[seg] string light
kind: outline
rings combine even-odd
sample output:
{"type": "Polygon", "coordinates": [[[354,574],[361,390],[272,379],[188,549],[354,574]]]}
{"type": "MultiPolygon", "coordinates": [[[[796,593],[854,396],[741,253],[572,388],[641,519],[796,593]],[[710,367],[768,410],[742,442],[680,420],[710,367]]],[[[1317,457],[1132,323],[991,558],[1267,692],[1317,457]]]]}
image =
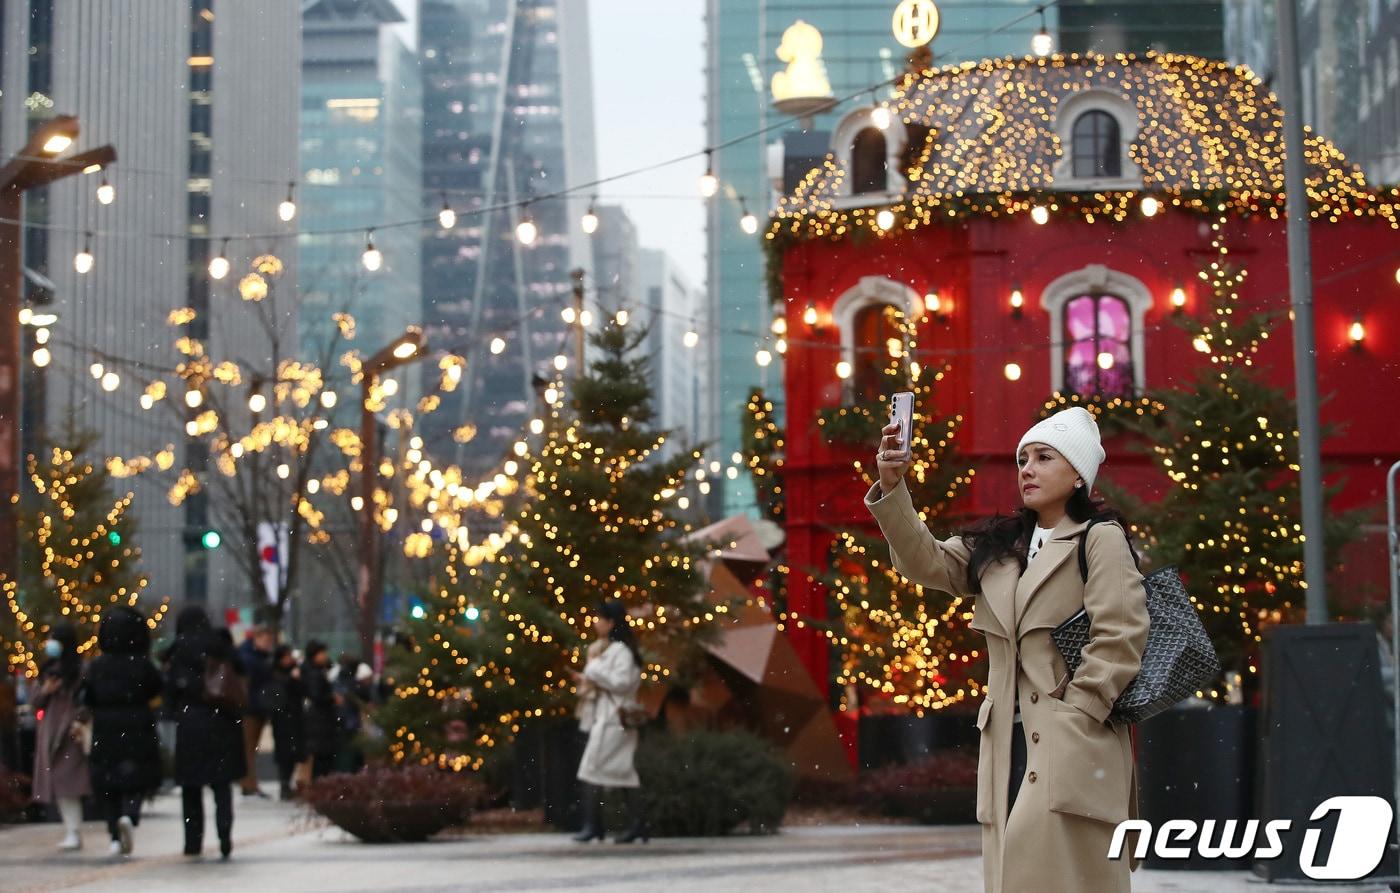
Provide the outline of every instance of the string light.
{"type": "Polygon", "coordinates": [[[184,401],[188,407],[192,409],[197,408],[202,405],[204,398],[202,392],[197,389],[191,388],[185,392],[184,401]]]}
{"type": "Polygon", "coordinates": [[[756,352],[755,359],[758,366],[763,367],[768,367],[772,361],[772,355],[770,351],[765,348],[761,348],[756,352]]]}
{"type": "Polygon", "coordinates": [[[630,319],[629,312],[625,309],[621,309],[616,312],[615,318],[616,324],[619,326],[625,327],[628,323],[630,319]]]}
{"type": "Polygon", "coordinates": [[[1151,218],[1155,216],[1160,209],[1160,203],[1158,199],[1152,196],[1145,196],[1141,201],[1139,205],[1142,215],[1147,218],[1151,218]]]}
{"type": "Polygon", "coordinates": [[[51,353],[47,347],[40,346],[33,351],[32,356],[32,360],[35,366],[41,368],[48,366],[51,361],[51,353]]]}
{"type": "Polygon", "coordinates": [[[873,106],[870,116],[871,123],[877,128],[882,131],[887,131],[892,123],[892,115],[888,106],[882,103],[873,106]]]}
{"type": "Polygon", "coordinates": [[[527,206],[523,211],[522,216],[515,229],[516,236],[519,243],[525,246],[530,246],[535,242],[538,236],[538,228],[531,215],[527,206]]]}
{"type": "Polygon", "coordinates": [[[494,337],[490,344],[490,352],[494,355],[499,355],[504,352],[506,345],[505,341],[500,337],[494,337]]]}
{"type": "Polygon", "coordinates": [[[815,326],[818,321],[818,312],[814,304],[809,302],[804,309],[803,314],[803,320],[806,325],[810,327],[815,326]]]}
{"type": "Polygon", "coordinates": [[[260,393],[254,393],[249,397],[248,404],[249,410],[253,413],[261,413],[266,407],[267,402],[265,396],[260,393]]]}
{"type": "Polygon", "coordinates": [[[1031,217],[1034,222],[1039,225],[1045,225],[1049,220],[1049,210],[1043,206],[1037,205],[1031,209],[1031,217]]]}
{"type": "Polygon", "coordinates": [[[321,392],[320,399],[321,405],[328,410],[336,406],[337,400],[337,396],[336,392],[329,390],[321,392]]]}
{"type": "Polygon", "coordinates": [[[208,271],[211,278],[215,280],[222,280],[230,273],[231,266],[227,253],[229,240],[227,238],[223,240],[219,255],[211,259],[208,266],[208,271]]]}
{"type": "Polygon", "coordinates": [[[1022,376],[1022,369],[1019,364],[1012,362],[1006,364],[1004,368],[1004,374],[1006,379],[1010,381],[1018,381],[1022,376]]]}
{"type": "Polygon", "coordinates": [[[688,348],[693,348],[698,344],[699,336],[697,332],[692,328],[685,332],[683,339],[684,346],[688,348]]]}
{"type": "Polygon", "coordinates": [[[581,226],[584,233],[590,235],[594,234],[598,229],[600,221],[595,209],[596,195],[590,202],[588,207],[581,219],[581,226]]]}
{"type": "Polygon", "coordinates": [[[787,325],[786,320],[782,315],[775,316],[770,326],[772,333],[779,336],[785,335],[787,331],[787,325]]]}
{"type": "Polygon", "coordinates": [[[93,268],[95,261],[90,249],[90,244],[92,233],[89,231],[85,236],[83,248],[74,256],[74,268],[77,273],[81,275],[89,273],[93,268]]]}
{"type": "Polygon", "coordinates": [[[1054,44],[1047,27],[1043,6],[1036,8],[1040,18],[1040,25],[1039,29],[1032,39],[1032,51],[1035,56],[1045,58],[1053,52],[1054,44]]]}
{"type": "Polygon", "coordinates": [[[881,209],[876,216],[876,224],[882,231],[888,231],[894,227],[896,220],[894,212],[888,209],[881,209]]]}
{"type": "Polygon", "coordinates": [[[1019,319],[1022,315],[1024,303],[1024,294],[1020,288],[1013,288],[1010,294],[1009,301],[1010,306],[1013,317],[1019,319]]]}
{"type": "Polygon", "coordinates": [[[708,148],[705,152],[706,170],[698,180],[698,189],[701,196],[707,199],[713,197],[719,190],[719,182],[713,170],[713,153],[708,148]]]}
{"type": "Polygon", "coordinates": [[[561,319],[567,324],[571,325],[575,323],[577,319],[577,314],[575,308],[571,306],[566,306],[561,311],[561,319]]]}
{"type": "Polygon", "coordinates": [[[375,245],[373,237],[374,233],[372,229],[367,232],[367,245],[361,259],[364,269],[370,272],[376,272],[381,269],[383,262],[383,257],[382,253],[375,245]]]}
{"type": "Polygon", "coordinates": [[[278,205],[278,216],[281,221],[286,222],[291,222],[297,215],[297,206],[294,195],[295,187],[295,182],[289,182],[287,197],[278,205]]]}
{"type": "Polygon", "coordinates": [[[1182,310],[1186,304],[1187,298],[1184,288],[1178,285],[1172,291],[1170,295],[1170,302],[1173,308],[1177,311],[1182,310]]]}
{"type": "Polygon", "coordinates": [[[120,376],[115,372],[108,371],[104,374],[100,382],[101,387],[104,391],[111,392],[116,390],[120,384],[120,376]]]}
{"type": "Polygon", "coordinates": [[[451,208],[445,192],[442,197],[442,205],[438,215],[439,226],[444,230],[450,230],[455,226],[457,219],[455,211],[451,208]]]}
{"type": "Polygon", "coordinates": [[[96,197],[98,202],[105,206],[110,205],[115,201],[116,195],[115,187],[108,180],[104,170],[103,177],[100,184],[96,190],[96,197]]]}
{"type": "Polygon", "coordinates": [[[105,371],[104,365],[98,361],[90,365],[89,370],[91,377],[95,380],[100,380],[102,377],[105,371]]]}
{"type": "Polygon", "coordinates": [[[842,360],[837,363],[835,369],[837,377],[842,380],[849,379],[852,373],[852,364],[848,361],[842,360]]]}
{"type": "Polygon", "coordinates": [[[758,221],[755,215],[750,212],[747,208],[744,198],[740,195],[739,200],[741,212],[740,223],[741,229],[746,233],[751,235],[757,233],[758,229],[758,221]]]}

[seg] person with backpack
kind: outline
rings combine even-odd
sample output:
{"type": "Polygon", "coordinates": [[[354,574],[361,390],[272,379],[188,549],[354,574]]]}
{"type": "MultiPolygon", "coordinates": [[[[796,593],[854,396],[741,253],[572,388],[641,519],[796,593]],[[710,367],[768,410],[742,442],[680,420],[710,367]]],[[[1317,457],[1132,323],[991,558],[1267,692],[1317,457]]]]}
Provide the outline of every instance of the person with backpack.
{"type": "Polygon", "coordinates": [[[197,604],[183,608],[176,620],[176,641],[168,653],[166,688],[177,724],[174,777],[181,789],[184,821],[184,855],[195,858],[201,855],[204,831],[203,788],[211,788],[215,804],[215,824],[223,860],[231,856],[233,815],[231,784],[246,774],[241,715],[247,704],[247,686],[227,630],[214,630],[204,609],[197,604]]]}
{"type": "Polygon", "coordinates": [[[145,617],[134,608],[118,604],[103,610],[97,637],[101,654],[89,664],[81,690],[81,703],[92,711],[92,743],[90,763],[92,786],[109,831],[111,856],[124,856],[132,853],[134,828],[140,823],[142,799],[159,787],[163,774],[152,701],[160,696],[163,684],[160,673],[150,659],[150,629],[145,617]]]}
{"type": "Polygon", "coordinates": [[[1109,721],[1118,696],[1138,677],[1149,630],[1146,589],[1136,565],[1122,517],[1091,496],[1099,467],[1105,459],[1097,424],[1087,410],[1077,406],[1040,421],[1021,438],[1015,454],[1020,508],[1011,515],[997,515],[946,540],[936,539],[915,511],[904,477],[912,459],[895,423],[884,428],[877,458],[879,479],[864,498],[889,544],[894,567],[909,581],[972,603],[971,627],[985,636],[989,671],[976,724],[981,735],[976,816],[982,828],[984,874],[987,893],[1080,893],[1125,893],[1131,888],[1131,862],[1106,858],[1116,824],[1136,816],[1136,778],[1128,724],[1109,721]],[[1071,674],[1050,633],[1081,611],[1089,617],[1089,638],[1077,671],[1071,674]],[[1076,560],[1082,538],[1086,560],[1083,576],[1076,560]]]}

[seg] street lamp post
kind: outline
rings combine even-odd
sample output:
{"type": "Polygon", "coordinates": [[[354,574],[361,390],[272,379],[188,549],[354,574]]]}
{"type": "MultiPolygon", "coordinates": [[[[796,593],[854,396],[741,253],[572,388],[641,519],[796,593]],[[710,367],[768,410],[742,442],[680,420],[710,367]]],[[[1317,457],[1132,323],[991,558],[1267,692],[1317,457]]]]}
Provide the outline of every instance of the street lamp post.
{"type": "Polygon", "coordinates": [[[375,481],[379,462],[378,434],[375,413],[370,407],[372,394],[381,376],[392,370],[423,358],[426,354],[426,340],[420,328],[410,327],[403,335],[380,350],[365,362],[361,370],[361,458],[359,538],[359,566],[357,603],[359,607],[359,635],[363,659],[372,661],[374,641],[382,599],[382,579],[381,542],[374,510],[375,481]]]}
{"type": "Polygon", "coordinates": [[[23,149],[0,169],[0,576],[14,581],[18,567],[18,508],[21,461],[20,452],[22,346],[19,316],[21,301],[23,195],[27,190],[49,184],[68,176],[97,170],[116,161],[116,150],[110,145],[60,158],[76,139],[80,129],[76,117],[60,115],[36,129],[23,149]]]}

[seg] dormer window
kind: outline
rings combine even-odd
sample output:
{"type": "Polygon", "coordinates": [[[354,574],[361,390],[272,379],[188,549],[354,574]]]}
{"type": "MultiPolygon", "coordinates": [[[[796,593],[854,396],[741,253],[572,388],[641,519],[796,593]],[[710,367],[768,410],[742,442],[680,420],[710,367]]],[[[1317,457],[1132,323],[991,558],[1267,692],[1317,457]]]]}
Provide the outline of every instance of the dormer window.
{"type": "Polygon", "coordinates": [[[1117,119],[1106,111],[1092,110],[1079,115],[1074,122],[1072,132],[1073,175],[1076,179],[1107,178],[1116,179],[1122,177],[1120,128],[1117,119]]]}
{"type": "Polygon", "coordinates": [[[851,153],[851,191],[853,195],[887,192],[888,186],[888,162],[885,133],[874,126],[859,131],[855,138],[851,153]]]}

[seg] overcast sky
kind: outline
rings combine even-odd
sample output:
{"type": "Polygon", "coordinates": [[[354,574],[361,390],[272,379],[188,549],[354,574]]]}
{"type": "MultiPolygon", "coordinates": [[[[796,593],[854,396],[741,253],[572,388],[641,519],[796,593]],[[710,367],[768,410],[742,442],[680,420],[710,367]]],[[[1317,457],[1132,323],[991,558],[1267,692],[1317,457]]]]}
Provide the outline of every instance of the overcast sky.
{"type": "MultiPolygon", "coordinates": [[[[703,0],[590,0],[595,115],[600,176],[611,175],[704,149],[704,45],[703,0]]],[[[704,208],[694,185],[703,170],[703,160],[693,159],[657,171],[624,179],[600,188],[600,203],[622,204],[637,227],[642,246],[665,250],[678,264],[693,288],[704,286],[704,208]]]]}

